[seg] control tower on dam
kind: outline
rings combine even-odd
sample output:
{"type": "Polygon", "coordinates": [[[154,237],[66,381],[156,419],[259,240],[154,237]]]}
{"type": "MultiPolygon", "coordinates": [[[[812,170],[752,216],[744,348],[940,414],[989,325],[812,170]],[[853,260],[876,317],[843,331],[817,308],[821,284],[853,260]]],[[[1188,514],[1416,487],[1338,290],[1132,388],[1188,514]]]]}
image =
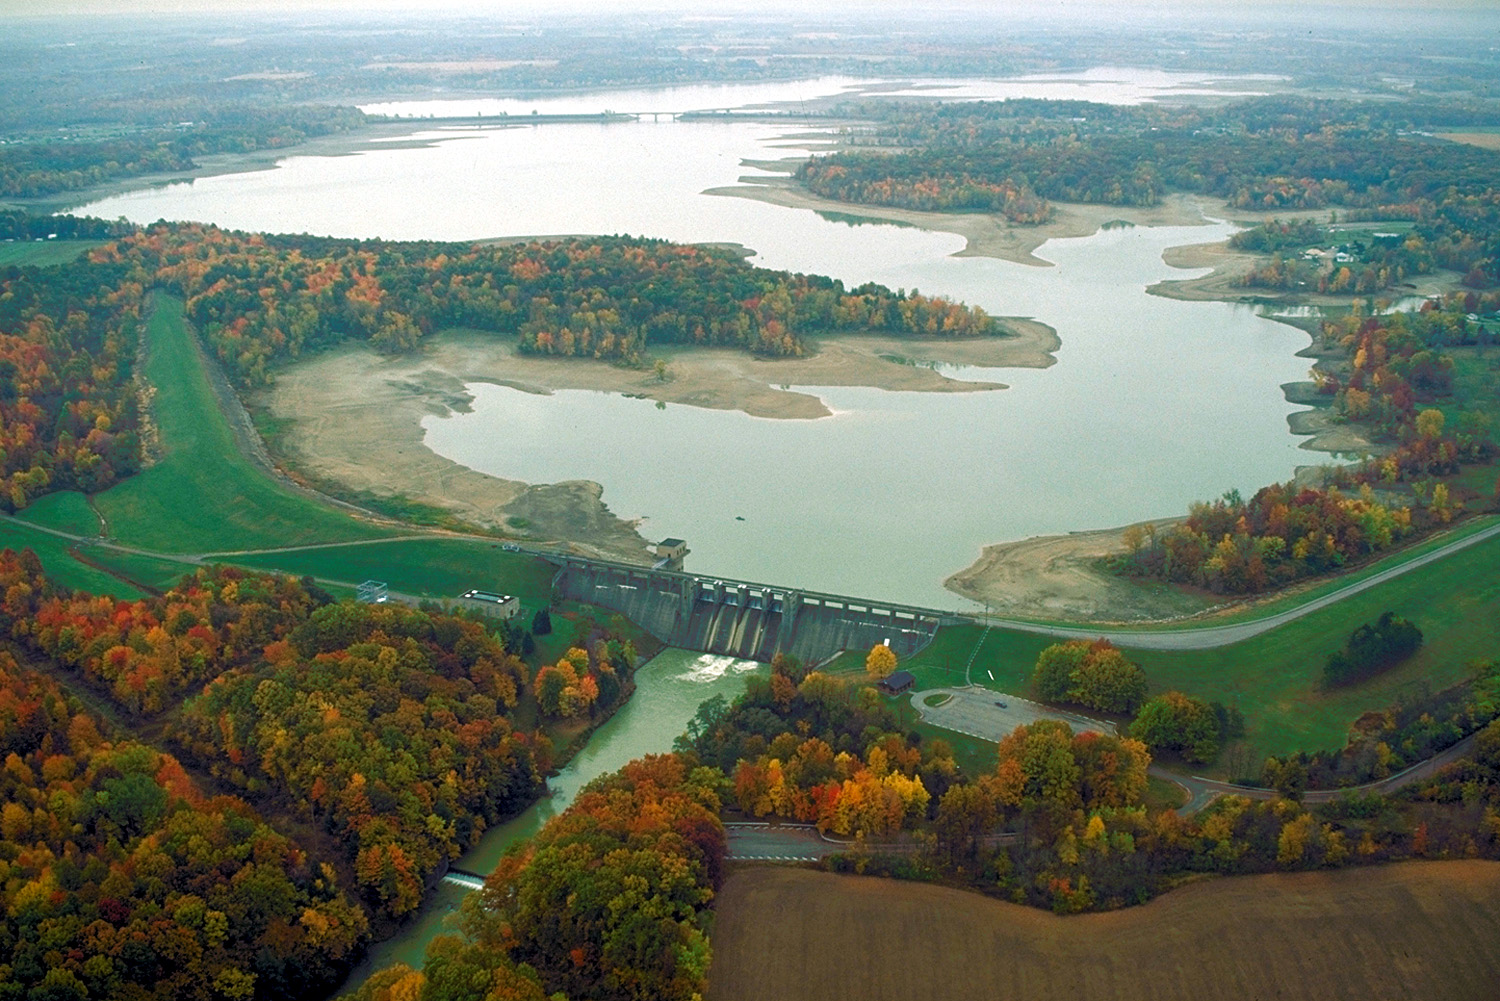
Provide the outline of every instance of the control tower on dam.
{"type": "Polygon", "coordinates": [[[816,663],[844,649],[866,650],[883,642],[903,659],[928,645],[940,625],[965,621],[950,612],[669,570],[552,554],[546,557],[561,567],[554,580],[554,592],[560,597],[587,602],[620,612],[664,642],[674,646],[768,662],[778,651],[794,656],[806,663],[816,663]]]}

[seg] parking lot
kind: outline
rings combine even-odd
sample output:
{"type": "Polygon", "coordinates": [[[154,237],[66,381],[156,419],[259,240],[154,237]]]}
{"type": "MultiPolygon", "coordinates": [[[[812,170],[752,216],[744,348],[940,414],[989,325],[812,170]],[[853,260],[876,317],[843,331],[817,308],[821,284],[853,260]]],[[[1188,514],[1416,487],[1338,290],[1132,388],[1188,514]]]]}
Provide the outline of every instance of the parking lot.
{"type": "Polygon", "coordinates": [[[1092,730],[1102,732],[1113,732],[1115,728],[1109,723],[1051,708],[1027,700],[977,687],[930,689],[914,693],[910,699],[923,720],[937,726],[983,739],[997,742],[1019,726],[1028,725],[1040,719],[1057,719],[1068,723],[1075,731],[1092,730]],[[949,699],[941,706],[930,706],[923,703],[934,695],[949,695],[949,699]]]}

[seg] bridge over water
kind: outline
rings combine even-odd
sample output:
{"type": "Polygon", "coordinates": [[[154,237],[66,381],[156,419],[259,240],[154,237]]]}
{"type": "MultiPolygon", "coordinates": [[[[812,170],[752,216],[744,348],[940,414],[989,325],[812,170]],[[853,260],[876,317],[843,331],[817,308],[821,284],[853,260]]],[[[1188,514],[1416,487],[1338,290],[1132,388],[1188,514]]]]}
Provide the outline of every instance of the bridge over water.
{"type": "Polygon", "coordinates": [[[940,610],[712,576],[549,553],[545,557],[560,567],[554,581],[554,592],[562,597],[587,602],[620,612],[669,645],[767,662],[777,651],[795,656],[805,663],[816,663],[844,649],[865,649],[884,642],[902,659],[927,646],[940,626],[969,620],[940,610]]]}

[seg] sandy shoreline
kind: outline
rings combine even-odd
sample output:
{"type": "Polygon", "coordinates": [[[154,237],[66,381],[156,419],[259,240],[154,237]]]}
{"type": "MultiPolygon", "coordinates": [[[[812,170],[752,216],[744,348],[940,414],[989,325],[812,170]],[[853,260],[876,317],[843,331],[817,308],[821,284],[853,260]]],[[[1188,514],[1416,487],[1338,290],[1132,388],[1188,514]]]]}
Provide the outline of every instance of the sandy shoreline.
{"type": "MultiPolygon", "coordinates": [[[[1210,602],[1175,589],[1116,577],[1096,570],[1093,564],[1102,557],[1123,552],[1122,527],[1039,537],[986,546],[977,561],[943,581],[946,588],[1003,615],[1077,621],[1121,622],[1175,618],[1199,612],[1211,606],[1210,602]]],[[[1151,521],[1159,531],[1176,524],[1180,517],[1151,521]]]]}
{"type": "Polygon", "coordinates": [[[925,365],[941,363],[1003,367],[1047,367],[1060,341],[1050,326],[1026,319],[1005,319],[1010,336],[959,341],[910,341],[887,337],[853,335],[822,340],[815,354],[802,359],[765,360],[737,350],[688,348],[661,354],[668,363],[667,378],[594,360],[525,356],[515,353],[513,339],[475,332],[450,332],[431,338],[419,354],[389,358],[352,343],[281,370],[274,385],[250,401],[288,428],[277,446],[296,468],[318,481],[338,483],[357,493],[396,496],[449,511],[476,524],[511,531],[538,542],[569,542],[592,554],[633,561],[646,560],[645,542],[633,523],[616,518],[601,500],[602,486],[588,480],[536,486],[482,474],[434,453],[425,445],[422,418],[467,411],[472,400],[464,384],[486,381],[540,394],[565,388],[637,394],[666,403],[734,410],[769,419],[819,419],[831,413],[818,396],[781,386],[867,386],[905,392],[986,392],[1005,388],[1001,383],[954,380],[925,365]]]}
{"type": "MultiPolygon", "coordinates": [[[[737,351],[686,349],[667,354],[670,379],[592,361],[516,357],[508,340],[471,333],[434,337],[420,355],[389,360],[351,345],[283,369],[275,386],[248,402],[282,420],[288,429],[278,445],[292,465],[314,479],[381,496],[398,496],[451,511],[466,520],[613,559],[646,560],[645,542],[632,523],[615,517],[601,500],[602,486],[589,480],[536,486],[481,474],[437,455],[423,444],[422,417],[468,409],[467,382],[497,382],[536,393],[569,388],[637,394],[661,401],[783,419],[817,419],[830,413],[818,396],[779,386],[871,386],[905,392],[980,392],[1004,389],[1003,383],[960,382],[924,366],[935,362],[993,367],[1047,367],[1060,343],[1055,331],[1036,320],[1005,318],[1009,337],[954,341],[899,340],[872,336],[829,338],[808,358],[772,362],[737,351]]],[[[1102,575],[1092,568],[1099,557],[1122,550],[1121,527],[986,546],[975,563],[944,581],[953,592],[1012,614],[1107,621],[1180,616],[1205,607],[1200,598],[1102,575]]],[[[1053,266],[1035,253],[1049,239],[1089,236],[1114,219],[1144,226],[1204,225],[1208,216],[1256,223],[1270,216],[1231,210],[1220,201],[1175,193],[1151,209],[1055,203],[1053,218],[1041,226],[1017,227],[994,215],[925,212],[840,202],[815,196],[784,176],[756,176],[704,192],[957,234],[967,243],[957,256],[986,256],[1029,266],[1053,266]]],[[[20,203],[50,211],[85,204],[115,193],[220,174],[270,168],[287,156],[334,156],[459,140],[502,124],[446,129],[415,119],[376,124],[283,149],[202,157],[195,171],[118,180],[96,188],[20,203]]],[[[1213,270],[1203,277],[1158,282],[1148,292],[1189,301],[1292,301],[1317,305],[1347,303],[1343,298],[1244,289],[1235,283],[1261,259],[1217,243],[1170,247],[1162,259],[1173,268],[1213,270]]],[[[1292,433],[1309,436],[1301,447],[1328,452],[1367,451],[1371,445],[1353,427],[1332,423],[1323,409],[1289,415],[1292,433]]],[[[746,167],[790,172],[801,158],[745,161],[746,167]]],[[[1448,284],[1447,276],[1436,276],[1401,294],[1424,294],[1448,284]]],[[[836,133],[813,145],[799,132],[795,148],[834,148],[836,133]]],[[[1180,512],[1155,523],[1171,524],[1180,512]]]]}
{"type": "MultiPolygon", "coordinates": [[[[1038,226],[1015,226],[998,215],[979,213],[942,213],[849,203],[822,198],[807,191],[790,178],[741,177],[742,184],[707,189],[704,194],[745,198],[784,207],[834,213],[879,221],[886,221],[963,236],[968,245],[955,256],[984,256],[1030,266],[1051,267],[1052,263],[1034,254],[1047,240],[1091,236],[1105,223],[1119,220],[1142,226],[1184,226],[1207,225],[1203,210],[1213,203],[1188,195],[1170,195],[1158,205],[1148,208],[1054,203],[1053,219],[1038,226]]],[[[753,165],[773,170],[778,161],[758,161],[753,165]]]]}

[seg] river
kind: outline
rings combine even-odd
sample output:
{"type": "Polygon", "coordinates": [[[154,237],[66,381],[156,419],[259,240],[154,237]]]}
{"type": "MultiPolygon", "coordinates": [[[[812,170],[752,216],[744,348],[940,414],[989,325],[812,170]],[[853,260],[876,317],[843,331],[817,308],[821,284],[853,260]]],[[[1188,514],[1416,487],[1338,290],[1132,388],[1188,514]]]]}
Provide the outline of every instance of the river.
{"type": "MultiPolygon", "coordinates": [[[[667,751],[703,702],[717,694],[731,700],[741,692],[747,675],[768,669],[762,664],[668,647],[635,672],[636,691],[629,701],[593,733],[586,746],[547,784],[551,794],[508,822],[486,832],[477,845],[458,860],[455,867],[474,872],[490,872],[510,845],[535,833],[546,821],[566,807],[581,788],[596,777],[612,772],[639,756],[667,751]]],[[[428,896],[417,916],[397,936],[374,946],[344,984],[343,991],[356,990],[372,973],[397,962],[420,968],[428,941],[449,927],[467,890],[449,883],[440,883],[428,896]]]]}

